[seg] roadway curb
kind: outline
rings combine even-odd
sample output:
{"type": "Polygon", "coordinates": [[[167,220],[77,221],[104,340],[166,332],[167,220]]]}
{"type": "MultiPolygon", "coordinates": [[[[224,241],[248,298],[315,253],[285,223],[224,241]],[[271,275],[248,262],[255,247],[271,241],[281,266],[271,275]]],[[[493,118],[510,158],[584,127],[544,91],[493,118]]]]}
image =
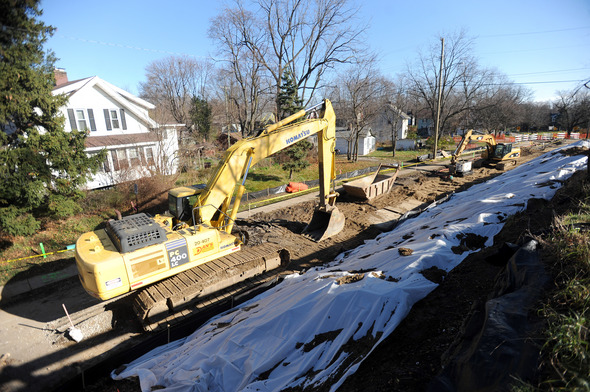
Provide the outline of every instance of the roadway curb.
{"type": "Polygon", "coordinates": [[[26,279],[12,282],[8,282],[6,286],[0,286],[0,301],[5,301],[34,290],[78,275],[76,264],[72,264],[64,269],[41,275],[33,276],[26,279]]]}

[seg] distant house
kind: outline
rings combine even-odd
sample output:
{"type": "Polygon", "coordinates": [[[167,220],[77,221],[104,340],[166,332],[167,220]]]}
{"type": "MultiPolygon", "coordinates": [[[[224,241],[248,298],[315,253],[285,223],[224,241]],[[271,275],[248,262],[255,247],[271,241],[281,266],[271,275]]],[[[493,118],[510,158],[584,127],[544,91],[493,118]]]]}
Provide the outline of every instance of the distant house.
{"type": "Polygon", "coordinates": [[[381,112],[376,115],[370,125],[377,142],[391,142],[392,138],[392,125],[396,126],[397,139],[399,140],[406,139],[409,125],[411,125],[412,117],[397,108],[391,104],[385,104],[382,109],[381,112]]]}
{"type": "Polygon", "coordinates": [[[434,131],[434,122],[432,119],[426,118],[420,118],[418,121],[417,125],[418,133],[420,136],[427,137],[435,132],[434,131]]]}
{"type": "MultiPolygon", "coordinates": [[[[367,155],[376,150],[376,140],[370,128],[366,128],[360,132],[358,140],[358,155],[360,156],[367,155]]],[[[336,128],[336,149],[342,154],[346,154],[353,145],[354,141],[350,141],[354,136],[350,130],[343,128],[336,128]]]]}
{"type": "Polygon", "coordinates": [[[163,125],[158,124],[149,117],[148,110],[154,109],[154,105],[107,82],[96,76],[70,82],[62,69],[56,72],[56,86],[53,90],[54,95],[65,94],[69,99],[66,105],[60,109],[66,119],[65,130],[85,130],[89,133],[86,142],[86,151],[90,154],[97,153],[103,149],[107,149],[107,158],[100,170],[86,184],[86,189],[94,189],[113,185],[122,182],[135,180],[158,173],[168,174],[175,173],[178,167],[177,155],[178,149],[177,129],[181,124],[163,125]]]}

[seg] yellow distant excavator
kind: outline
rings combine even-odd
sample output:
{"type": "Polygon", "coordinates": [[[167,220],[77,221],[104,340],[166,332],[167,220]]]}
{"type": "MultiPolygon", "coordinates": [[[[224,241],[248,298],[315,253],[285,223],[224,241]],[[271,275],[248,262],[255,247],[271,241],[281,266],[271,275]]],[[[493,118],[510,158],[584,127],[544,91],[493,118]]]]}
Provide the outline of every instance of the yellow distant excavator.
{"type": "Polygon", "coordinates": [[[483,156],[483,158],[496,163],[513,159],[515,159],[521,156],[521,149],[515,146],[511,143],[498,143],[493,135],[489,134],[474,134],[472,130],[468,130],[464,135],[452,155],[451,160],[451,167],[455,169],[455,173],[460,175],[465,174],[471,171],[471,162],[466,162],[463,165],[459,164],[458,159],[461,154],[466,148],[469,143],[475,143],[479,142],[486,143],[486,150],[483,156]]]}
{"type": "Polygon", "coordinates": [[[289,262],[289,251],[276,245],[268,244],[240,249],[248,239],[244,232],[233,229],[249,169],[259,161],[311,135],[318,134],[319,204],[303,234],[312,240],[319,241],[337,234],[344,228],[345,218],[335,205],[337,194],[334,190],[335,170],[335,116],[330,100],[325,100],[320,104],[297,113],[266,128],[257,136],[242,140],[229,148],[205,188],[181,187],[170,190],[168,196],[169,212],[151,217],[145,214],[137,214],[107,222],[106,228],[83,234],[76,242],[75,257],[81,283],[87,292],[98,299],[106,300],[139,289],[134,301],[134,309],[146,330],[152,330],[173,318],[178,312],[200,307],[216,298],[233,295],[264,280],[265,274],[289,262]]]}

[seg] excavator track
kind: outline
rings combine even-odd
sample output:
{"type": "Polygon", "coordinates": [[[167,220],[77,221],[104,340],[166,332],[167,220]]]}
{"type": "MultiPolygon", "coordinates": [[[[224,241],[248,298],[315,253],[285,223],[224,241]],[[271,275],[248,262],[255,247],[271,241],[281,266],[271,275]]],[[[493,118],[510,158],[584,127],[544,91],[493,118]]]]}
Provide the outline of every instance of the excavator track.
{"type": "Polygon", "coordinates": [[[247,247],[237,252],[203,264],[140,290],[135,297],[133,303],[133,308],[145,331],[152,331],[164,328],[194,313],[227,301],[231,301],[237,296],[242,295],[266,283],[272,283],[278,276],[290,260],[290,254],[288,250],[277,245],[271,244],[265,244],[254,247],[247,247]]]}

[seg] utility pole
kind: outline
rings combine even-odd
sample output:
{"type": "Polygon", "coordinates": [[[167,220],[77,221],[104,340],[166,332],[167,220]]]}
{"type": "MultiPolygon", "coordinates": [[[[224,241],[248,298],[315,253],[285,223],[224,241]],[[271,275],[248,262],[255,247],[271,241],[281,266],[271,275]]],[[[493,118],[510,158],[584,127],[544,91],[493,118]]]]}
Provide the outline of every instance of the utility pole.
{"type": "Polygon", "coordinates": [[[437,108],[435,122],[435,135],[433,151],[433,159],[436,159],[438,141],[440,125],[440,112],[442,93],[442,71],[444,59],[444,38],[441,38],[441,55],[439,72],[438,89],[438,93],[437,108]]]}
{"type": "Polygon", "coordinates": [[[228,99],[227,86],[224,86],[224,90],[225,110],[226,118],[227,130],[226,128],[227,134],[227,139],[228,149],[229,149],[231,142],[230,134],[231,128],[230,119],[229,121],[229,116],[228,99]]]}

